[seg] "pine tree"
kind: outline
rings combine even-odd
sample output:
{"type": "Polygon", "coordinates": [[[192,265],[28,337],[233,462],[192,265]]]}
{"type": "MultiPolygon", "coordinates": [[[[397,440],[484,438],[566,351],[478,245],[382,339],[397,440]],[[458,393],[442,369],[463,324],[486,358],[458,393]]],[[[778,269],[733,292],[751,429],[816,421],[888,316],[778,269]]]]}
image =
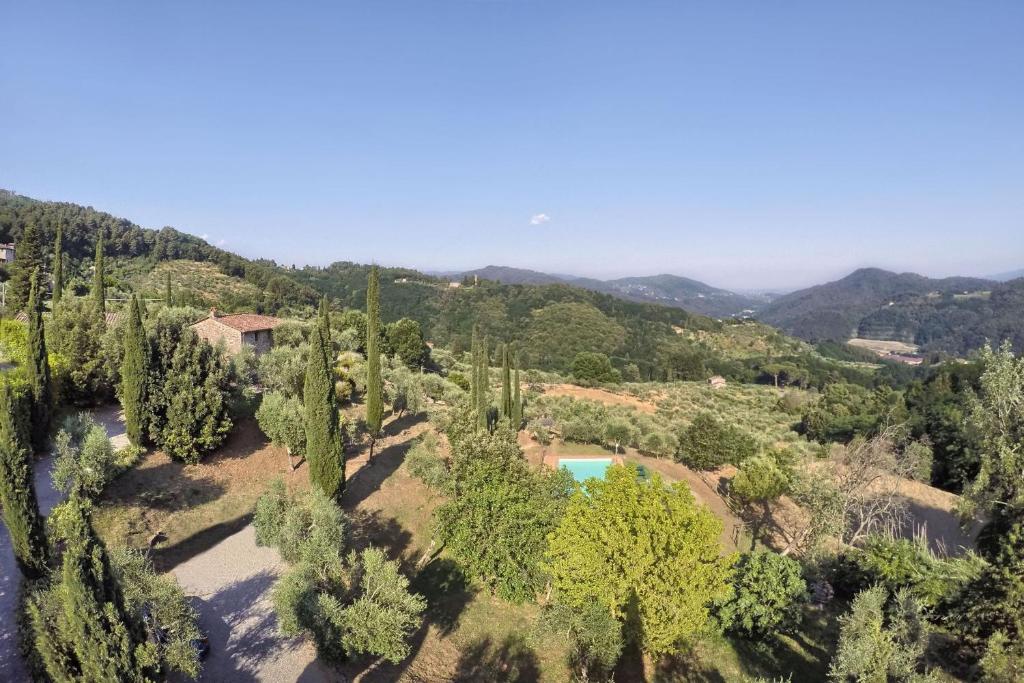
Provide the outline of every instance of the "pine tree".
{"type": "Polygon", "coordinates": [[[58,224],[54,246],[53,267],[52,282],[53,280],[52,308],[55,310],[62,297],[64,285],[63,272],[62,227],[58,224]]]}
{"type": "Polygon", "coordinates": [[[104,317],[106,312],[105,299],[105,279],[104,246],[103,236],[102,233],[97,238],[94,269],[94,280],[92,294],[98,315],[104,317]]]}
{"type": "Polygon", "coordinates": [[[44,326],[42,315],[42,297],[39,291],[39,270],[32,275],[28,305],[28,321],[29,361],[27,365],[27,372],[32,401],[32,414],[31,423],[32,445],[38,452],[44,448],[49,430],[51,415],[52,389],[44,326]]]}
{"type": "Polygon", "coordinates": [[[512,423],[513,429],[518,430],[522,427],[523,417],[523,406],[519,375],[519,371],[518,356],[516,355],[514,359],[513,398],[513,404],[512,423]]]}
{"type": "Polygon", "coordinates": [[[124,335],[124,355],[121,367],[121,401],[124,411],[127,435],[133,445],[142,447],[145,430],[143,423],[145,411],[145,395],[147,371],[147,342],[142,320],[138,297],[133,295],[131,300],[128,319],[124,335]]]}
{"type": "Polygon", "coordinates": [[[173,306],[173,297],[171,283],[171,276],[169,271],[166,275],[165,283],[164,304],[167,307],[173,306]]]}
{"type": "Polygon", "coordinates": [[[502,418],[511,421],[513,416],[511,381],[511,375],[510,354],[508,344],[501,344],[502,373],[501,414],[502,418]]]}
{"type": "Polygon", "coordinates": [[[306,456],[309,462],[310,481],[332,499],[339,499],[343,491],[345,475],[345,465],[343,457],[337,401],[328,358],[325,320],[319,317],[311,337],[303,394],[305,410],[306,444],[306,456]]]}
{"type": "Polygon", "coordinates": [[[30,293],[32,277],[37,270],[42,271],[44,265],[43,260],[43,250],[39,228],[33,222],[26,226],[21,238],[16,244],[16,257],[12,268],[7,302],[9,311],[22,311],[27,304],[30,293]]]}
{"type": "Polygon", "coordinates": [[[380,347],[381,324],[380,317],[379,286],[379,274],[377,266],[372,266],[369,275],[367,293],[367,370],[366,393],[366,424],[371,438],[370,457],[372,460],[374,444],[382,426],[383,406],[380,347]]]}
{"type": "MultiPolygon", "coordinates": [[[[127,614],[122,593],[113,575],[105,548],[91,527],[88,504],[75,496],[68,501],[61,516],[61,532],[66,545],[63,560],[60,586],[54,594],[61,604],[50,635],[61,639],[61,651],[74,655],[74,667],[79,673],[75,680],[99,683],[108,681],[139,682],[148,680],[136,656],[136,649],[143,641],[142,634],[135,631],[127,614]]],[[[56,680],[64,672],[50,672],[56,680]]]]}
{"type": "Polygon", "coordinates": [[[33,483],[31,456],[26,441],[27,412],[23,401],[16,395],[9,382],[0,382],[0,505],[18,566],[25,578],[35,580],[45,575],[48,558],[48,549],[33,483]]]}

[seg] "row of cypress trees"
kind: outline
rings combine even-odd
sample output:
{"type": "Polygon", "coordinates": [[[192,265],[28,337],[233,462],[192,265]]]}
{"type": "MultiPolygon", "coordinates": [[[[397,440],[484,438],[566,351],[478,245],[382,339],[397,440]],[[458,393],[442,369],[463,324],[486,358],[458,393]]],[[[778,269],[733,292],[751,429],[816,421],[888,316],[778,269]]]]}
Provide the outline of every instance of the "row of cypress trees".
{"type": "Polygon", "coordinates": [[[488,339],[480,335],[479,330],[474,328],[472,337],[471,354],[471,403],[477,417],[477,425],[479,429],[491,429],[496,419],[506,420],[516,431],[521,427],[523,418],[523,402],[520,385],[518,361],[514,352],[509,344],[501,344],[498,348],[498,354],[501,360],[501,392],[500,401],[496,414],[492,416],[489,376],[490,352],[488,339]]]}

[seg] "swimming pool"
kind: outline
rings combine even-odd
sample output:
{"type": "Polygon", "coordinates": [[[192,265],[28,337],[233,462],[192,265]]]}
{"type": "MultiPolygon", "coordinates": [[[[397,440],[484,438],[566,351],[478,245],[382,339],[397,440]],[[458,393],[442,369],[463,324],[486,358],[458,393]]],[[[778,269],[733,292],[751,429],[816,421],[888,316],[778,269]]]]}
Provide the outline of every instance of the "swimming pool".
{"type": "Polygon", "coordinates": [[[566,468],[577,482],[582,482],[587,479],[592,478],[604,479],[606,470],[613,462],[611,458],[559,458],[559,466],[566,468]]]}

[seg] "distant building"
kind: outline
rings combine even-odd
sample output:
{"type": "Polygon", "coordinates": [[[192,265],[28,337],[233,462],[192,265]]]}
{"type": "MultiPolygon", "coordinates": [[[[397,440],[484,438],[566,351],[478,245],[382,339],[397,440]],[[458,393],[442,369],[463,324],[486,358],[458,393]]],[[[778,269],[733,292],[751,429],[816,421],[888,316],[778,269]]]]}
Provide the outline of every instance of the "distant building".
{"type": "Polygon", "coordinates": [[[914,366],[922,364],[924,359],[920,356],[914,356],[896,353],[891,353],[883,357],[883,358],[905,364],[914,366]]]}
{"type": "Polygon", "coordinates": [[[711,376],[707,381],[708,385],[713,389],[718,389],[722,388],[726,386],[727,382],[725,378],[719,375],[711,376]]]}
{"type": "Polygon", "coordinates": [[[15,259],[15,245],[11,242],[6,244],[0,244],[0,263],[5,263],[3,264],[12,263],[15,259]]]}
{"type": "Polygon", "coordinates": [[[459,288],[463,285],[462,284],[461,282],[452,281],[448,283],[448,287],[451,288],[459,288]]]}
{"type": "Polygon", "coordinates": [[[191,325],[192,329],[202,338],[215,347],[222,340],[228,353],[238,353],[244,345],[252,347],[257,354],[263,354],[273,347],[273,330],[284,321],[275,317],[255,314],[240,314],[218,315],[216,309],[212,309],[209,316],[191,325]]]}

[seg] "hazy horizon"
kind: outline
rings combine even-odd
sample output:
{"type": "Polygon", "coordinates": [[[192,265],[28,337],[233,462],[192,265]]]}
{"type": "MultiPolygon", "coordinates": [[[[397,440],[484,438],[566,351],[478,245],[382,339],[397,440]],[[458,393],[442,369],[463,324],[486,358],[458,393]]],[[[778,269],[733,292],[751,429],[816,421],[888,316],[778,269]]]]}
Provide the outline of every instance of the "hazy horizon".
{"type": "Polygon", "coordinates": [[[792,289],[835,279],[865,265],[932,276],[994,274],[1024,268],[1024,41],[1021,3],[862,3],[846,6],[799,3],[780,6],[446,0],[434,3],[308,4],[284,7],[269,3],[101,6],[76,3],[21,3],[11,7],[0,81],[9,101],[0,114],[0,186],[34,197],[90,205],[149,227],[172,225],[246,256],[319,266],[338,260],[392,264],[431,270],[467,270],[491,264],[602,278],[670,272],[728,289],[792,289]]]}

